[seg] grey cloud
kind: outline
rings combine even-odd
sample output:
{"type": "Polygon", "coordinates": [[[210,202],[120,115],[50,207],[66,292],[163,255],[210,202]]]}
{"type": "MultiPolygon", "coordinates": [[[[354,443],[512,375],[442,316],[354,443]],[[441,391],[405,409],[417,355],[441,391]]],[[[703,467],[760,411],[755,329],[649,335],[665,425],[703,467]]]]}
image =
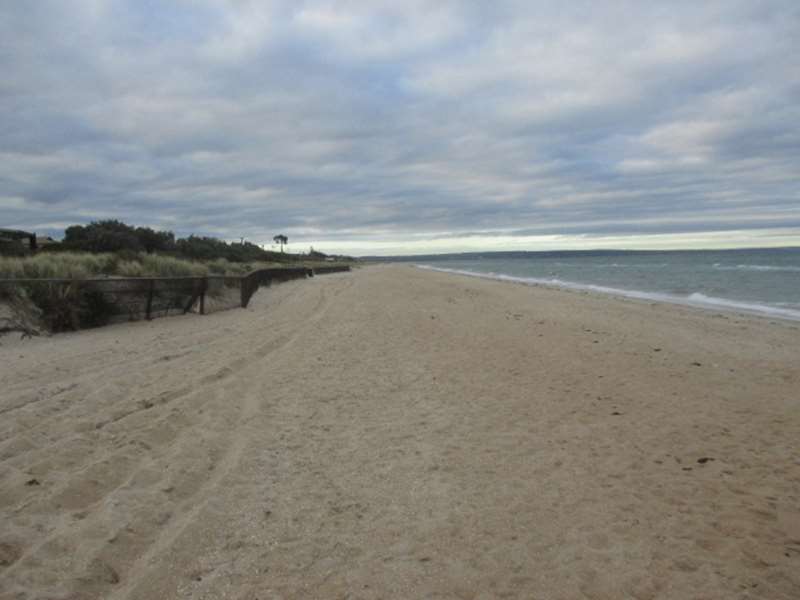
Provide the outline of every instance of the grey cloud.
{"type": "Polygon", "coordinates": [[[273,3],[212,1],[160,6],[118,0],[110,3],[6,3],[0,10],[0,54],[6,76],[0,84],[0,210],[4,225],[46,229],[48,225],[110,217],[173,229],[179,234],[203,233],[268,242],[277,230],[289,234],[293,241],[336,244],[347,240],[406,239],[488,236],[615,234],[626,235],[800,227],[792,212],[799,207],[800,137],[793,125],[800,117],[800,13],[792,1],[646,4],[589,2],[555,8],[545,3],[273,3]]]}

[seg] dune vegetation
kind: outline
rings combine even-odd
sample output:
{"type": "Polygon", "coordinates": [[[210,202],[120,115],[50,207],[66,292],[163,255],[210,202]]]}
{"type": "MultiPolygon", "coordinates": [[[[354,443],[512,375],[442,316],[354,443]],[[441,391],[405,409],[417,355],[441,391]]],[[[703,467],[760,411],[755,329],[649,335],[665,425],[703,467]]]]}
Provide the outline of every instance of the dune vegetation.
{"type": "Polygon", "coordinates": [[[142,253],[110,253],[60,252],[58,253],[44,253],[23,257],[0,256],[0,279],[80,279],[98,277],[173,277],[220,275],[242,275],[260,268],[281,266],[281,263],[265,262],[233,262],[220,258],[209,261],[198,261],[163,255],[142,253]]]}
{"type": "Polygon", "coordinates": [[[306,254],[294,254],[282,251],[289,238],[284,235],[275,236],[281,245],[281,252],[271,251],[242,239],[238,242],[228,242],[216,238],[191,235],[185,238],[176,238],[173,232],[133,226],[116,220],[105,220],[67,227],[60,242],[51,242],[39,251],[31,252],[24,247],[20,240],[5,240],[4,252],[0,252],[0,279],[82,279],[98,277],[198,277],[214,275],[240,276],[261,268],[304,265],[308,267],[323,264],[332,259],[351,262],[350,257],[330,257],[312,249],[306,254]]]}
{"type": "MultiPolygon", "coordinates": [[[[149,314],[152,301],[163,308],[186,310],[186,303],[193,298],[195,283],[174,278],[224,276],[238,278],[260,269],[300,266],[309,267],[328,266],[332,257],[312,250],[305,255],[270,251],[246,241],[228,242],[214,238],[194,236],[178,239],[169,231],[157,231],[144,227],[135,227],[114,220],[67,227],[63,241],[47,243],[43,248],[27,248],[18,240],[11,240],[3,247],[10,252],[0,254],[0,308],[23,318],[14,322],[41,322],[39,326],[14,327],[28,333],[37,329],[58,331],[103,325],[127,311],[131,320],[149,314]],[[133,279],[165,278],[154,292],[154,282],[123,280],[133,279]],[[103,279],[103,283],[81,281],[103,279]],[[47,280],[67,280],[58,283],[47,280]]],[[[239,281],[229,280],[205,282],[210,297],[220,296],[228,287],[235,288],[239,281]]],[[[352,262],[346,257],[334,257],[340,261],[352,262]]],[[[288,239],[281,234],[282,248],[288,239]]]]}

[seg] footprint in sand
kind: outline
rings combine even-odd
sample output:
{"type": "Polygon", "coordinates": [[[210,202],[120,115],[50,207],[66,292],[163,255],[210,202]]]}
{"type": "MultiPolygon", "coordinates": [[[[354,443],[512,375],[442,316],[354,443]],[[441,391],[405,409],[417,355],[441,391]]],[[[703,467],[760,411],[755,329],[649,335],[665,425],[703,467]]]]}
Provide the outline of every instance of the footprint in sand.
{"type": "Polygon", "coordinates": [[[0,542],[0,569],[10,566],[16,562],[22,555],[22,550],[19,545],[11,542],[0,542]]]}

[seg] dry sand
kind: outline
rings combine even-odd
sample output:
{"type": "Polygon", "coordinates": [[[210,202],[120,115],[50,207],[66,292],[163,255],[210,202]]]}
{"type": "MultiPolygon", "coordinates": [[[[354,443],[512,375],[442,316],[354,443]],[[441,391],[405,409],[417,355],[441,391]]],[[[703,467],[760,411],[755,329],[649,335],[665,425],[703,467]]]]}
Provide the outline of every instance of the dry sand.
{"type": "Polygon", "coordinates": [[[24,341],[1,340],[0,355],[0,599],[131,599],[413,598],[664,599],[800,598],[800,331],[796,324],[509,284],[390,266],[294,282],[258,292],[247,310],[173,318],[24,341]]]}

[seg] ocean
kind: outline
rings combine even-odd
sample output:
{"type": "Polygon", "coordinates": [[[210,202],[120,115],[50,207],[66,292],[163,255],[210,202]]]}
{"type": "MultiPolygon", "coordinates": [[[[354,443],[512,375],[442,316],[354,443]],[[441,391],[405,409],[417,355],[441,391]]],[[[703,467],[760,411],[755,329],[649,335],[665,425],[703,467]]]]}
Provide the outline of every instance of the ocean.
{"type": "Polygon", "coordinates": [[[735,311],[800,321],[800,248],[711,251],[680,251],[617,253],[562,252],[538,254],[500,255],[493,257],[491,253],[438,260],[426,260],[417,264],[424,268],[534,285],[545,285],[711,309],[735,311]]]}

